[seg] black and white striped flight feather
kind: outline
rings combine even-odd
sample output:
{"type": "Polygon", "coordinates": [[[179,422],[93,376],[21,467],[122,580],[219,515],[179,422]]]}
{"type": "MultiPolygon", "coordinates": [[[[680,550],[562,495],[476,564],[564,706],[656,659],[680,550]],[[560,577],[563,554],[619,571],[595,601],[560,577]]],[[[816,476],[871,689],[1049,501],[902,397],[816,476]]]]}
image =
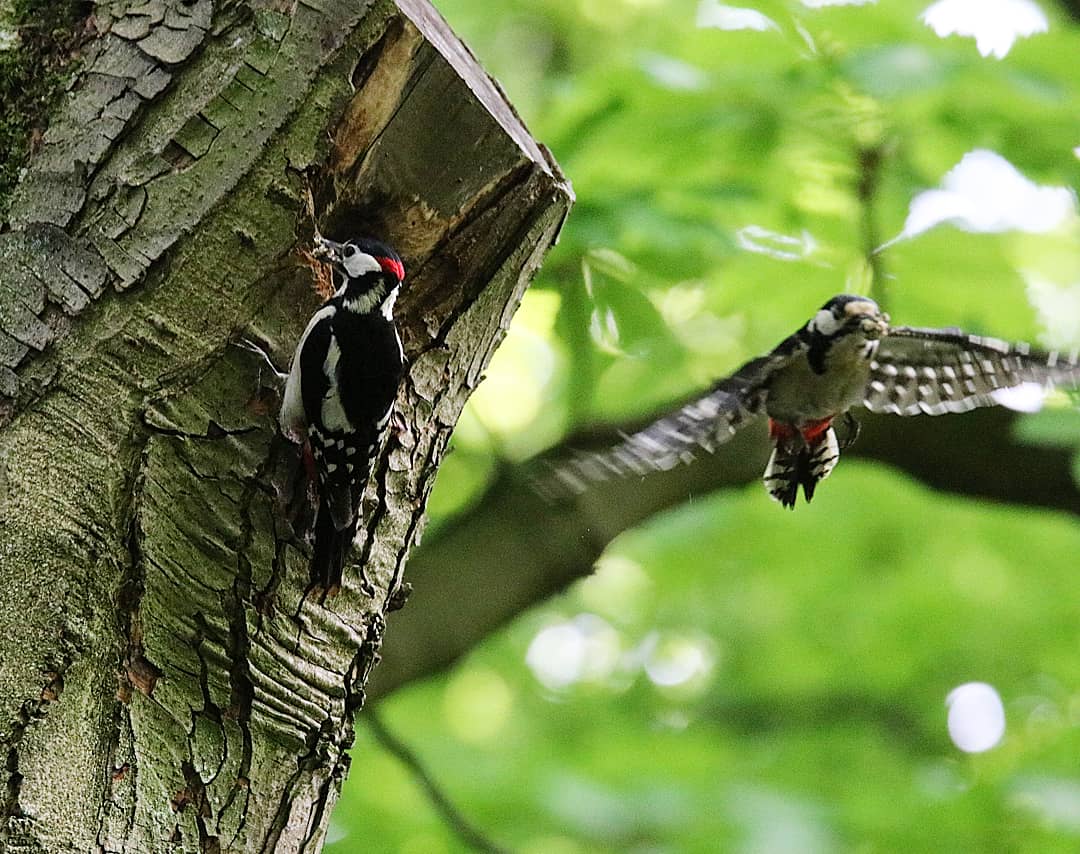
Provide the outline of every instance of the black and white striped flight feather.
{"type": "Polygon", "coordinates": [[[711,453],[728,441],[748,422],[764,411],[768,382],[775,372],[809,349],[809,344],[801,330],[787,338],[767,355],[753,359],[731,375],[717,382],[707,394],[697,398],[638,432],[628,435],[616,446],[597,452],[579,452],[573,458],[559,461],[546,476],[536,480],[536,490],[550,499],[581,493],[592,483],[667,470],[692,461],[700,451],[711,453]]]}
{"type": "Polygon", "coordinates": [[[957,328],[933,329],[910,327],[893,327],[881,342],[871,363],[871,377],[865,393],[864,405],[870,412],[908,416],[922,414],[934,415],[961,412],[1000,403],[993,393],[1027,383],[1036,383],[1045,388],[1080,385],[1080,370],[1076,354],[1066,355],[1056,352],[1038,352],[1023,343],[1010,343],[999,339],[965,334],[957,328]]]}

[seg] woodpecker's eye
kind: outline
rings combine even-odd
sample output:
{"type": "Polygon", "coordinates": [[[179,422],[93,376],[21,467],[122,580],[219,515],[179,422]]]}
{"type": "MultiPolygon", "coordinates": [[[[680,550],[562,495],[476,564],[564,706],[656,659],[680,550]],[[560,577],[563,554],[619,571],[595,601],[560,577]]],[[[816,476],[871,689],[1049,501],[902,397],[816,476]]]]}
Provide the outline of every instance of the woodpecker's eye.
{"type": "Polygon", "coordinates": [[[344,251],[344,257],[348,258],[352,257],[357,251],[355,246],[351,244],[347,244],[344,251]]]}

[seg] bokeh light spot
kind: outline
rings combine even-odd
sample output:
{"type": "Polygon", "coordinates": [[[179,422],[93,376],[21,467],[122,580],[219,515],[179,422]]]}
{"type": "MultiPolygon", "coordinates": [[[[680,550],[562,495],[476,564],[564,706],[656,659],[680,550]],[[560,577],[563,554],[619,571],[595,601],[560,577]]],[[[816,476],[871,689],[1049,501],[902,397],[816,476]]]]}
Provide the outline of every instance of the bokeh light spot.
{"type": "Polygon", "coordinates": [[[1004,735],[1006,723],[1004,706],[997,692],[991,685],[981,682],[973,682],[960,685],[948,694],[946,701],[948,712],[947,724],[950,737],[959,750],[971,753],[984,752],[996,746],[1004,735]]]}
{"type": "Polygon", "coordinates": [[[771,29],[779,31],[778,25],[771,19],[757,10],[730,6],[711,0],[702,0],[697,11],[696,23],[699,28],[713,28],[730,31],[743,30],[765,31],[771,29]]]}
{"type": "Polygon", "coordinates": [[[621,636],[606,620],[594,614],[582,613],[569,620],[550,625],[540,630],[533,638],[526,653],[526,662],[539,682],[551,690],[564,690],[578,682],[600,682],[611,676],[619,665],[622,647],[621,636]]]}
{"type": "Polygon", "coordinates": [[[711,642],[704,638],[675,633],[661,633],[654,632],[645,640],[643,666],[646,674],[652,683],[662,688],[687,687],[702,687],[714,668],[715,656],[711,642]]]}

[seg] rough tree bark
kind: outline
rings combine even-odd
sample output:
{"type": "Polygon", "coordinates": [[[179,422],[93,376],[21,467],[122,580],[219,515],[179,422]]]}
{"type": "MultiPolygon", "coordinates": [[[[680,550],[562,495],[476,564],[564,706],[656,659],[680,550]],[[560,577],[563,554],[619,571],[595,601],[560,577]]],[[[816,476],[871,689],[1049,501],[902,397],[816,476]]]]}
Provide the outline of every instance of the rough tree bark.
{"type": "Polygon", "coordinates": [[[550,156],[532,140],[504,98],[425,0],[245,0],[118,0],[95,5],[96,37],[17,190],[0,244],[0,722],[5,785],[0,788],[0,849],[34,851],[317,851],[348,764],[352,726],[410,547],[419,539],[424,503],[451,430],[569,207],[572,193],[550,156]],[[280,520],[273,478],[289,451],[274,433],[275,390],[264,364],[234,343],[241,336],[266,341],[282,368],[317,301],[308,271],[290,251],[312,233],[303,201],[308,179],[327,235],[374,232],[392,242],[406,259],[407,287],[399,306],[410,369],[398,400],[404,426],[391,436],[367,491],[358,570],[335,598],[308,597],[306,556],[280,520]]]}

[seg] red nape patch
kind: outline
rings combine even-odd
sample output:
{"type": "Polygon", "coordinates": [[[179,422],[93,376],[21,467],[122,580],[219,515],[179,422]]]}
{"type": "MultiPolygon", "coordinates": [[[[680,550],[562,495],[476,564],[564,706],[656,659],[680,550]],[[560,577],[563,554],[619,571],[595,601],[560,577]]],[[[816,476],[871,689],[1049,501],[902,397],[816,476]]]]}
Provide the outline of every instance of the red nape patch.
{"type": "Polygon", "coordinates": [[[404,268],[402,263],[395,259],[380,256],[377,260],[384,271],[389,272],[395,275],[399,281],[404,281],[404,268]]]}
{"type": "Polygon", "coordinates": [[[814,444],[824,435],[831,425],[833,417],[828,417],[820,420],[808,422],[799,430],[807,444],[814,444]]]}
{"type": "Polygon", "coordinates": [[[794,438],[798,432],[794,426],[783,422],[774,421],[771,417],[769,420],[769,434],[771,439],[776,440],[789,440],[794,438]]]}

